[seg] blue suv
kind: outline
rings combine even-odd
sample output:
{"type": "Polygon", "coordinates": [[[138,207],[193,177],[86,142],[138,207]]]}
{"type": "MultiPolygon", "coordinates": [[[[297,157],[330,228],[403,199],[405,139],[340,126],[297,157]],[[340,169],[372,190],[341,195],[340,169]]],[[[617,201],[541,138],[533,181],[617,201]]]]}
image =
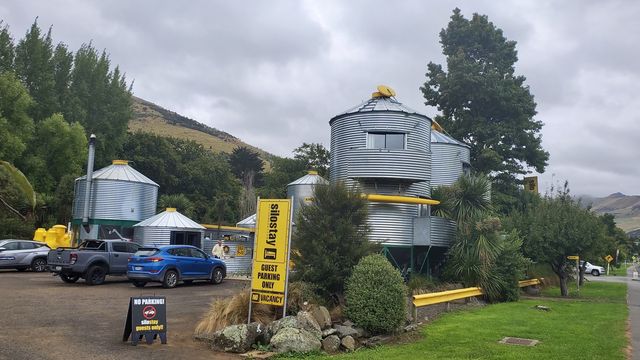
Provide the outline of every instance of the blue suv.
{"type": "Polygon", "coordinates": [[[147,282],[160,282],[166,288],[174,288],[180,280],[190,284],[194,280],[205,280],[215,284],[221,283],[226,276],[226,266],[224,262],[209,256],[199,249],[193,246],[183,245],[172,245],[156,248],[140,248],[129,260],[127,271],[127,276],[136,287],[144,287],[147,282]]]}

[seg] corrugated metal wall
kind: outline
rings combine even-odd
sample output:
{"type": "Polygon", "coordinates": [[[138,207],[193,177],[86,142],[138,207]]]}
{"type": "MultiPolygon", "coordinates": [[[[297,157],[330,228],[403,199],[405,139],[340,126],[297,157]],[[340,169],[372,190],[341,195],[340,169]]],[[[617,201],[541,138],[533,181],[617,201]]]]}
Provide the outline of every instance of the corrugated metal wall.
{"type": "Polygon", "coordinates": [[[204,231],[200,229],[174,228],[168,227],[152,227],[138,226],[134,228],[134,234],[133,241],[143,246],[156,247],[170,245],[171,235],[171,231],[184,232],[198,232],[201,234],[200,239],[200,243],[203,244],[204,231]]]}
{"type": "Polygon", "coordinates": [[[429,245],[434,246],[449,247],[455,238],[456,228],[455,222],[451,220],[440,217],[435,216],[431,216],[431,230],[430,228],[431,242],[429,245]]]}
{"type": "Polygon", "coordinates": [[[313,198],[314,189],[315,185],[311,184],[306,184],[302,185],[289,185],[287,188],[287,198],[293,197],[293,207],[294,215],[293,217],[294,221],[299,210],[302,205],[309,204],[312,202],[308,200],[313,198]],[[304,200],[307,199],[307,201],[304,200]]]}
{"type": "Polygon", "coordinates": [[[431,180],[432,186],[449,185],[453,184],[463,174],[463,163],[469,163],[470,153],[469,148],[459,145],[447,143],[432,143],[431,145],[432,159],[438,159],[431,164],[432,175],[431,180]]]}
{"type": "MultiPolygon", "coordinates": [[[[158,187],[149,184],[125,181],[95,179],[92,183],[91,198],[89,205],[91,219],[141,221],[155,215],[157,200],[158,187]]],[[[74,219],[81,219],[83,214],[83,210],[86,187],[86,179],[80,179],[75,182],[74,189],[75,194],[73,204],[73,209],[72,213],[74,219]]]]}
{"type": "Polygon", "coordinates": [[[211,254],[211,251],[218,239],[223,239],[225,235],[231,235],[231,240],[225,240],[223,244],[229,246],[229,252],[224,260],[227,267],[227,273],[237,275],[247,275],[251,273],[253,254],[254,234],[250,233],[230,230],[222,230],[219,232],[215,229],[209,229],[204,232],[211,240],[203,242],[204,246],[204,250],[207,254],[211,254]],[[244,255],[240,255],[238,252],[239,247],[244,247],[244,255]],[[242,236],[242,240],[238,238],[242,236]]]}

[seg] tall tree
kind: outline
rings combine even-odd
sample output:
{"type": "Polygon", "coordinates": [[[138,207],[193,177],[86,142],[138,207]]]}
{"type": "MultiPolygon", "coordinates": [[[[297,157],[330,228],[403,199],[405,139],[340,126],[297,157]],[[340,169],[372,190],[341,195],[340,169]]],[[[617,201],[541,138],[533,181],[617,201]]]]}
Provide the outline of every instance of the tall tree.
{"type": "Polygon", "coordinates": [[[20,159],[28,144],[33,135],[34,127],[33,121],[29,115],[28,112],[33,102],[27,91],[13,73],[6,72],[0,74],[0,160],[5,160],[10,162],[14,162],[20,159]]]}
{"type": "Polygon", "coordinates": [[[320,175],[325,177],[328,176],[330,156],[330,152],[321,144],[317,143],[304,143],[299,147],[294,150],[294,159],[302,161],[307,165],[307,170],[316,170],[320,175]]]}
{"type": "Polygon", "coordinates": [[[0,73],[13,70],[13,65],[15,49],[14,47],[13,40],[8,27],[1,19],[0,22],[0,73]]]}
{"type": "Polygon", "coordinates": [[[68,50],[66,44],[61,43],[56,46],[53,57],[54,78],[56,99],[56,111],[60,112],[67,108],[67,102],[70,97],[70,92],[69,88],[71,81],[71,72],[73,65],[73,54],[68,50]]]}
{"type": "Polygon", "coordinates": [[[28,90],[35,101],[35,103],[31,110],[31,114],[36,122],[40,121],[53,114],[56,110],[56,101],[53,56],[53,49],[50,28],[46,34],[42,34],[36,19],[23,39],[21,39],[16,47],[15,54],[15,69],[18,76],[28,90]]]}
{"type": "Polygon", "coordinates": [[[550,154],[542,149],[540,131],[544,123],[535,119],[536,105],[523,76],[515,74],[515,64],[517,60],[516,42],[507,40],[502,31],[489,21],[487,16],[476,14],[469,20],[456,8],[446,29],[442,29],[440,36],[443,52],[446,57],[446,72],[443,66],[432,62],[428,64],[427,80],[421,88],[427,105],[436,106],[442,113],[434,118],[454,137],[463,141],[471,146],[472,165],[476,171],[492,175],[495,190],[508,194],[515,187],[517,174],[526,174],[531,168],[540,173],[544,172],[550,154]]]}

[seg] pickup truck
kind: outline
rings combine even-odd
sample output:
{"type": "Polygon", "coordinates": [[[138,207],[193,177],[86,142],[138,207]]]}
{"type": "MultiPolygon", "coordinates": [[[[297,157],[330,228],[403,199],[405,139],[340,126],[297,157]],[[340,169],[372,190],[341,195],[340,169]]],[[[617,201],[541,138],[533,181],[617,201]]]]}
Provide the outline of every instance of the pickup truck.
{"type": "Polygon", "coordinates": [[[52,250],[48,253],[47,262],[50,271],[57,275],[66,283],[74,283],[83,277],[88,285],[99,285],[104,283],[106,275],[126,275],[128,262],[129,258],[141,247],[137,244],[118,240],[88,240],[80,244],[79,248],[59,248],[52,250]]]}

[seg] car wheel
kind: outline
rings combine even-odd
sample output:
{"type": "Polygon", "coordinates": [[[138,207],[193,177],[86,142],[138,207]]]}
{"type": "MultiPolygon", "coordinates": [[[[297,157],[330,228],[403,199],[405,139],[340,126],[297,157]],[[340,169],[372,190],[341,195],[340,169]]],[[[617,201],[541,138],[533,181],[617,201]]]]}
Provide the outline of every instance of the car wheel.
{"type": "Polygon", "coordinates": [[[87,272],[86,279],[86,283],[89,285],[100,285],[104,283],[105,281],[107,271],[103,266],[95,265],[97,266],[92,266],[87,272]]]}
{"type": "Polygon", "coordinates": [[[168,270],[165,274],[162,284],[164,288],[173,288],[177,285],[178,281],[178,274],[176,271],[172,270],[168,270]]]}
{"type": "Polygon", "coordinates": [[[600,276],[600,271],[596,269],[593,269],[591,272],[592,275],[595,276],[600,276]]]}
{"type": "Polygon", "coordinates": [[[135,287],[142,288],[146,285],[147,282],[143,281],[133,281],[133,284],[135,287]]]}
{"type": "Polygon", "coordinates": [[[80,277],[79,275],[75,275],[63,274],[62,273],[59,275],[63,282],[68,283],[74,283],[78,281],[80,277]]]}
{"type": "Polygon", "coordinates": [[[42,258],[37,258],[32,261],[31,266],[31,270],[35,272],[44,272],[47,268],[47,263],[46,259],[42,258]]]}
{"type": "Polygon", "coordinates": [[[214,284],[219,284],[223,281],[224,277],[224,274],[221,268],[215,268],[212,272],[210,282],[214,284]]]}

